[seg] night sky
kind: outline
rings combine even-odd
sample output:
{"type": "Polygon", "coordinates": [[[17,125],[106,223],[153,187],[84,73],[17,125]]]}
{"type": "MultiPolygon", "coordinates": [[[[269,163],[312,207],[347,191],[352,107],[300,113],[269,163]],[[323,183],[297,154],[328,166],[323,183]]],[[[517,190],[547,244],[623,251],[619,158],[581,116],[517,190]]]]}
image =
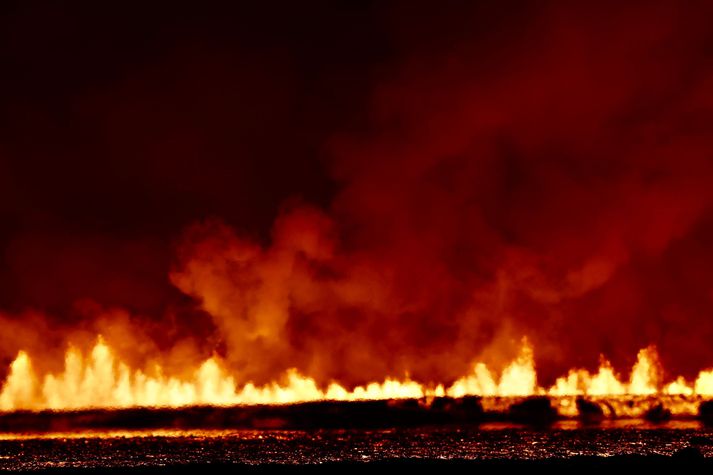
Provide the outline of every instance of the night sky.
{"type": "Polygon", "coordinates": [[[291,366],[323,383],[334,380],[350,385],[407,374],[423,382],[449,382],[466,373],[474,358],[500,365],[516,354],[523,335],[534,345],[539,375],[547,382],[571,366],[596,367],[603,352],[621,371],[631,366],[639,349],[654,343],[668,372],[690,376],[713,363],[713,11],[710,2],[417,2],[371,1],[247,2],[186,6],[176,2],[8,2],[0,6],[0,354],[8,362],[21,348],[52,353],[101,332],[131,362],[158,355],[176,365],[217,352],[225,357],[241,381],[268,382],[291,366]]]}

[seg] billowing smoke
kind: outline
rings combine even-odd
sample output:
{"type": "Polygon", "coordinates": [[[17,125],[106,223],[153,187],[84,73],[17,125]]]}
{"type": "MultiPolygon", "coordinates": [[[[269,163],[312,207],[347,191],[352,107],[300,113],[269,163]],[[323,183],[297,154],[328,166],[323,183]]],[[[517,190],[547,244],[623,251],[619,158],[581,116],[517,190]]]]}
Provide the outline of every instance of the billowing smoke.
{"type": "MultiPolygon", "coordinates": [[[[94,241],[71,262],[83,263],[89,284],[66,285],[61,299],[84,302],[77,322],[57,326],[95,330],[96,317],[87,317],[85,298],[130,311],[123,317],[112,317],[110,328],[141,328],[142,354],[167,354],[183,362],[214,351],[223,354],[240,381],[268,382],[292,366],[323,383],[335,380],[347,385],[407,375],[424,382],[450,382],[467,372],[474,358],[498,365],[513,358],[524,335],[534,344],[539,376],[546,381],[573,366],[594,367],[603,352],[620,368],[630,367],[638,349],[655,343],[667,370],[687,375],[713,364],[713,249],[713,80],[711,10],[707,6],[671,3],[582,6],[493,7],[446,5],[438,12],[408,3],[374,7],[360,19],[379,32],[385,53],[341,38],[340,44],[369,57],[318,72],[326,76],[355,73],[359,87],[344,79],[345,91],[304,92],[294,85],[310,77],[301,69],[290,77],[281,100],[300,110],[314,101],[320,114],[307,114],[307,125],[290,119],[306,117],[267,103],[281,118],[261,120],[269,166],[234,168],[235,183],[215,169],[216,160],[190,171],[178,162],[185,184],[169,183],[168,193],[199,189],[206,207],[191,208],[189,219],[175,219],[187,228],[168,246],[168,226],[146,236],[94,241]],[[140,272],[145,261],[169,276],[175,290],[140,272]],[[362,98],[358,106],[342,98],[347,118],[324,104],[341,95],[362,98]],[[332,178],[299,183],[301,166],[332,178]],[[102,259],[131,277],[92,265],[102,259]],[[147,283],[134,291],[134,275],[143,275],[147,283]],[[262,212],[249,226],[252,202],[262,212]],[[118,259],[111,249],[125,250],[131,257],[118,259]],[[248,183],[252,192],[230,194],[248,183]],[[233,206],[243,212],[222,217],[233,206]],[[278,145],[283,138],[297,151],[278,145]]],[[[227,70],[231,75],[253,61],[279,76],[283,50],[227,70]]],[[[173,161],[150,155],[154,168],[170,177],[173,161]]],[[[7,248],[10,262],[32,241],[17,238],[7,248]]],[[[49,249],[38,265],[67,266],[49,249]]],[[[227,136],[244,123],[231,124],[223,110],[219,121],[227,136]]],[[[211,132],[198,131],[188,139],[200,150],[211,132]]],[[[185,151],[162,140],[156,154],[174,150],[185,159],[185,151]]],[[[181,123],[160,133],[168,136],[193,124],[181,123]]],[[[248,86],[260,90],[262,82],[253,71],[248,86]]],[[[223,143],[221,155],[234,149],[223,143]]]]}

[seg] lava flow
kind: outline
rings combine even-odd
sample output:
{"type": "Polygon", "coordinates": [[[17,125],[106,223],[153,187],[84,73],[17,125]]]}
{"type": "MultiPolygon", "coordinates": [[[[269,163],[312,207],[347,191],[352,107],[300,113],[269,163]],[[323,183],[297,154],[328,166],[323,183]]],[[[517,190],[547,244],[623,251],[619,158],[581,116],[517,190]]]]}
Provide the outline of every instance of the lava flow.
{"type": "Polygon", "coordinates": [[[37,410],[62,410],[94,408],[161,407],[179,407],[195,405],[214,405],[279,404],[323,400],[349,401],[354,400],[416,398],[431,396],[530,396],[534,395],[571,396],[675,395],[708,397],[713,396],[713,370],[701,371],[695,382],[690,383],[680,377],[666,384],[658,379],[657,355],[653,348],[641,349],[628,381],[621,380],[605,359],[596,373],[592,374],[585,370],[572,370],[548,389],[539,387],[531,347],[524,341],[519,356],[504,369],[498,379],[484,363],[475,364],[471,372],[447,387],[443,385],[428,386],[409,379],[390,379],[348,389],[335,382],[321,389],[314,379],[300,374],[293,369],[287,371],[282,381],[260,386],[250,383],[239,387],[218,357],[211,357],[197,368],[192,379],[182,379],[166,375],[159,366],[148,372],[132,369],[117,359],[111,349],[100,337],[89,354],[85,355],[76,349],[68,349],[63,370],[60,374],[37,374],[33,369],[30,356],[22,351],[13,362],[0,396],[0,410],[9,411],[24,409],[37,410]]]}

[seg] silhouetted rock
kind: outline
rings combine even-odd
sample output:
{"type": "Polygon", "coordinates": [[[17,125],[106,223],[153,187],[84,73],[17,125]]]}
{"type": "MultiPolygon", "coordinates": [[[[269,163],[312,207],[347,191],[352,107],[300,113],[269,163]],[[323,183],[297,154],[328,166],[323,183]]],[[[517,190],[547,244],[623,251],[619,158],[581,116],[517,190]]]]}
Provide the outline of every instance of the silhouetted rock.
{"type": "Polygon", "coordinates": [[[679,450],[674,453],[673,456],[675,459],[687,462],[698,461],[703,461],[704,457],[700,450],[694,447],[686,447],[679,450]]]}
{"type": "Polygon", "coordinates": [[[709,425],[713,425],[713,400],[708,400],[710,401],[705,401],[700,404],[699,409],[699,417],[705,424],[709,425]]]}
{"type": "Polygon", "coordinates": [[[596,403],[587,400],[582,397],[577,397],[576,401],[576,405],[580,419],[581,420],[586,423],[595,423],[601,421],[604,417],[604,412],[600,405],[596,403]]]}
{"type": "Polygon", "coordinates": [[[466,410],[469,412],[477,413],[476,412],[483,413],[482,401],[480,396],[464,396],[459,399],[459,406],[466,410]]]}
{"type": "Polygon", "coordinates": [[[692,446],[704,446],[713,445],[713,438],[705,436],[694,436],[689,440],[689,444],[692,446]]]}
{"type": "Polygon", "coordinates": [[[558,416],[557,410],[552,407],[550,399],[546,397],[531,397],[521,402],[514,404],[509,408],[508,415],[512,421],[534,425],[544,425],[549,424],[556,420],[558,416]]]}
{"type": "Polygon", "coordinates": [[[436,411],[447,411],[451,410],[455,407],[456,403],[456,399],[448,396],[442,397],[435,397],[430,406],[430,409],[436,411]]]}
{"type": "Polygon", "coordinates": [[[650,422],[662,422],[667,421],[671,419],[671,411],[663,406],[661,403],[659,403],[647,410],[643,417],[650,422]]]}
{"type": "Polygon", "coordinates": [[[481,398],[476,396],[467,396],[456,400],[454,405],[451,410],[457,420],[466,423],[477,423],[482,421],[485,415],[481,401],[481,398]]]}
{"type": "Polygon", "coordinates": [[[469,423],[480,422],[483,418],[484,413],[481,402],[479,397],[471,396],[460,398],[445,397],[436,397],[432,402],[429,409],[434,415],[441,415],[442,419],[451,421],[455,423],[469,423]]]}

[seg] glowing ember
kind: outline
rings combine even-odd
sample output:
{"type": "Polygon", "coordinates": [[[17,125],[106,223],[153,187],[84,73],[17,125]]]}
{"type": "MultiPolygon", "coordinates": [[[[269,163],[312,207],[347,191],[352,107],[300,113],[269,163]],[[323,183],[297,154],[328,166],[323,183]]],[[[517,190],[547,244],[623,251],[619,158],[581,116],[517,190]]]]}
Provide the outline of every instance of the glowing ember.
{"type": "Polygon", "coordinates": [[[262,386],[250,383],[239,387],[217,356],[208,359],[196,369],[191,379],[167,376],[159,366],[150,372],[132,369],[116,358],[111,348],[99,337],[88,356],[71,347],[66,353],[63,373],[38,375],[27,352],[20,352],[12,364],[0,396],[0,409],[7,411],[26,409],[36,410],[47,409],[61,410],[87,408],[103,408],[148,406],[153,407],[177,407],[195,405],[276,404],[321,400],[345,400],[416,398],[447,395],[454,397],[469,395],[494,396],[527,396],[531,395],[570,396],[655,395],[713,396],[713,370],[702,371],[693,384],[680,377],[664,385],[659,379],[660,369],[655,349],[651,347],[640,351],[628,381],[620,379],[607,361],[603,359],[597,374],[591,374],[585,370],[572,370],[548,389],[538,386],[532,348],[524,342],[518,357],[505,368],[497,379],[484,363],[475,363],[472,371],[449,386],[427,386],[415,381],[390,379],[350,389],[335,383],[321,389],[314,379],[300,374],[294,369],[288,370],[281,381],[262,386]]]}

